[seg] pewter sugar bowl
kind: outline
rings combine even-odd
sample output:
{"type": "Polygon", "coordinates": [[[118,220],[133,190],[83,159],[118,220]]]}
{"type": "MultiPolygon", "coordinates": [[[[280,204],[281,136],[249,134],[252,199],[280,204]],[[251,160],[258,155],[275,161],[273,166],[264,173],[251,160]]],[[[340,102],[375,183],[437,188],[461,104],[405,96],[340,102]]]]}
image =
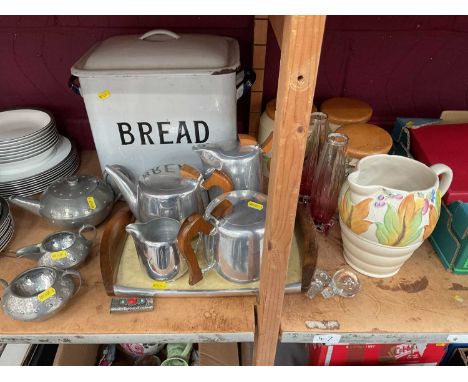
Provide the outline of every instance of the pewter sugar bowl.
{"type": "Polygon", "coordinates": [[[4,280],[0,278],[0,284],[6,288],[0,301],[5,314],[15,320],[24,321],[32,321],[43,320],[55,314],[66,305],[70,298],[74,296],[81,286],[81,279],[80,274],[76,271],[68,270],[64,271],[49,267],[42,266],[30,269],[20,274],[9,284],[4,280]],[[77,284],[72,280],[75,276],[77,284]]]}
{"type": "Polygon", "coordinates": [[[26,209],[33,213],[43,217],[52,224],[64,228],[78,228],[85,224],[90,224],[96,226],[104,220],[108,215],[112,208],[114,200],[114,193],[112,189],[108,184],[94,176],[73,176],[53,182],[42,195],[40,201],[26,197],[14,196],[10,197],[10,202],[26,209]]]}

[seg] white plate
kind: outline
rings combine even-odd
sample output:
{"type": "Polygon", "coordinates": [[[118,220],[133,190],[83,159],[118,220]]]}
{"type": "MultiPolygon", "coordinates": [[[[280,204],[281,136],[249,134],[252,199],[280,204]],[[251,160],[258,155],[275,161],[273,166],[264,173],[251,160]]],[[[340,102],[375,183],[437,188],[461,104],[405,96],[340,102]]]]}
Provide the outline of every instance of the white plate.
{"type": "Polygon", "coordinates": [[[53,151],[55,146],[58,142],[59,138],[58,136],[52,136],[48,141],[44,142],[33,149],[29,150],[28,152],[24,152],[12,157],[4,158],[0,155],[0,164],[4,164],[6,166],[28,166],[30,165],[28,161],[36,161],[38,162],[46,159],[53,151]]]}
{"type": "Polygon", "coordinates": [[[61,177],[65,176],[70,173],[70,168],[79,166],[79,160],[75,160],[73,161],[67,162],[67,164],[52,173],[44,173],[44,176],[28,178],[24,182],[20,182],[10,183],[8,185],[0,187],[0,195],[7,197],[10,195],[22,195],[27,192],[29,193],[32,189],[42,188],[45,187],[61,177]]]}
{"type": "Polygon", "coordinates": [[[51,131],[55,131],[58,135],[57,129],[55,123],[52,123],[39,132],[21,139],[8,141],[0,141],[0,149],[5,150],[5,149],[9,149],[10,147],[15,146],[21,147],[25,145],[28,145],[40,139],[45,135],[50,133],[51,131]]]}
{"type": "Polygon", "coordinates": [[[0,240],[4,240],[4,236],[5,238],[10,232],[11,231],[13,230],[13,227],[10,220],[10,223],[6,228],[0,237],[0,240]]]}
{"type": "Polygon", "coordinates": [[[75,149],[72,149],[69,155],[61,162],[55,166],[41,173],[33,175],[33,176],[13,181],[5,182],[0,182],[0,189],[7,189],[12,187],[16,187],[22,185],[28,185],[33,186],[44,181],[48,181],[51,177],[55,177],[56,175],[72,165],[73,162],[78,160],[78,156],[75,149]]]}
{"type": "Polygon", "coordinates": [[[17,140],[37,133],[49,125],[52,119],[50,115],[43,111],[32,109],[17,109],[13,110],[9,110],[0,112],[0,141],[8,141],[17,140]]]}
{"type": "Polygon", "coordinates": [[[8,169],[4,169],[0,170],[0,182],[3,183],[27,178],[47,171],[60,163],[68,156],[72,148],[70,141],[65,136],[60,136],[59,140],[54,147],[54,153],[46,161],[33,164],[29,166],[8,166],[8,169]]]}
{"type": "Polygon", "coordinates": [[[0,190],[0,195],[7,197],[13,195],[21,196],[30,195],[35,193],[39,193],[43,191],[53,183],[59,179],[72,175],[75,172],[79,165],[79,163],[73,163],[61,172],[52,177],[47,181],[40,183],[32,185],[21,185],[13,187],[7,190],[0,190]]]}
{"type": "Polygon", "coordinates": [[[49,139],[54,136],[58,136],[58,132],[55,125],[51,125],[51,127],[47,129],[42,133],[35,136],[31,140],[27,141],[22,141],[5,144],[2,146],[0,146],[0,156],[5,155],[11,154],[13,152],[19,152],[24,151],[36,145],[41,142],[49,139]]]}
{"type": "Polygon", "coordinates": [[[23,160],[39,155],[48,150],[54,147],[57,143],[59,139],[59,136],[53,136],[48,139],[29,148],[28,150],[4,157],[0,153],[0,163],[8,163],[15,162],[23,160]]]}
{"type": "Polygon", "coordinates": [[[36,182],[28,185],[22,184],[17,185],[6,189],[0,189],[0,196],[7,197],[14,195],[19,195],[26,196],[41,193],[46,189],[55,181],[62,178],[70,176],[75,173],[79,166],[79,160],[77,159],[69,164],[58,173],[55,174],[46,180],[42,182],[38,183],[36,182]]]}
{"type": "Polygon", "coordinates": [[[10,243],[13,237],[14,233],[14,229],[12,227],[11,232],[10,230],[8,234],[0,243],[0,252],[4,250],[10,243]]]}

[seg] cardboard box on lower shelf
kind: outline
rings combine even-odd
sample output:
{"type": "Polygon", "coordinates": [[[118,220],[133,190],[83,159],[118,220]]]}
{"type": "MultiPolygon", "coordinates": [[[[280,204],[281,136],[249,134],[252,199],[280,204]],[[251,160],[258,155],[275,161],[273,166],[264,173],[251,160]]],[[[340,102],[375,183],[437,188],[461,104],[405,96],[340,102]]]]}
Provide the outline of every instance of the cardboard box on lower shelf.
{"type": "Polygon", "coordinates": [[[97,357],[99,348],[99,344],[60,344],[57,351],[54,361],[53,366],[95,366],[97,363],[97,357]]]}
{"type": "Polygon", "coordinates": [[[447,348],[447,344],[430,344],[411,343],[407,344],[396,344],[338,345],[328,346],[320,344],[311,344],[309,347],[309,355],[310,365],[323,366],[356,365],[410,365],[414,364],[423,365],[435,365],[439,364],[443,357],[447,348]]]}

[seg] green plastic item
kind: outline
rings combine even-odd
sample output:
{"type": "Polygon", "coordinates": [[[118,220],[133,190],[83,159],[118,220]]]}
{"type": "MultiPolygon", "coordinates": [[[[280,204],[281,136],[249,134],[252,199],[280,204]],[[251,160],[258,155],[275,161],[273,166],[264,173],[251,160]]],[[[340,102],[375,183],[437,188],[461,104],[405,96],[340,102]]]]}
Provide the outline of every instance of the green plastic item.
{"type": "Polygon", "coordinates": [[[174,343],[167,345],[167,359],[163,362],[162,362],[161,366],[188,366],[188,363],[193,346],[192,343],[174,343]]]}
{"type": "Polygon", "coordinates": [[[441,208],[441,212],[440,217],[435,229],[429,239],[434,249],[438,255],[446,269],[458,274],[468,274],[468,203],[464,203],[457,201],[447,206],[442,201],[441,208]]]}

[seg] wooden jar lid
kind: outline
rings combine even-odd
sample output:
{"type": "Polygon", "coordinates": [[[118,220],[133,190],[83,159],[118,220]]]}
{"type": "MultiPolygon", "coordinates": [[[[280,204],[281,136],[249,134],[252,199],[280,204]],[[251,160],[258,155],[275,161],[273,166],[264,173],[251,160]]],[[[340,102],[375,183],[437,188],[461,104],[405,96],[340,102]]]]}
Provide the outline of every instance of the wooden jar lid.
{"type": "MultiPolygon", "coordinates": [[[[273,99],[269,101],[266,106],[266,112],[269,118],[273,120],[275,119],[276,103],[276,99],[273,99]]],[[[317,112],[317,107],[314,105],[312,105],[312,112],[317,112]]]]}
{"type": "Polygon", "coordinates": [[[329,122],[334,124],[343,125],[353,123],[365,123],[369,121],[372,115],[373,110],[369,104],[363,101],[357,99],[341,97],[328,99],[321,104],[321,111],[328,115],[329,122]]]}
{"type": "Polygon", "coordinates": [[[342,126],[336,131],[347,135],[349,139],[348,143],[347,154],[350,157],[358,159],[375,154],[387,154],[390,150],[392,146],[392,138],[388,132],[376,125],[363,123],[358,123],[354,124],[350,124],[342,126]]]}

